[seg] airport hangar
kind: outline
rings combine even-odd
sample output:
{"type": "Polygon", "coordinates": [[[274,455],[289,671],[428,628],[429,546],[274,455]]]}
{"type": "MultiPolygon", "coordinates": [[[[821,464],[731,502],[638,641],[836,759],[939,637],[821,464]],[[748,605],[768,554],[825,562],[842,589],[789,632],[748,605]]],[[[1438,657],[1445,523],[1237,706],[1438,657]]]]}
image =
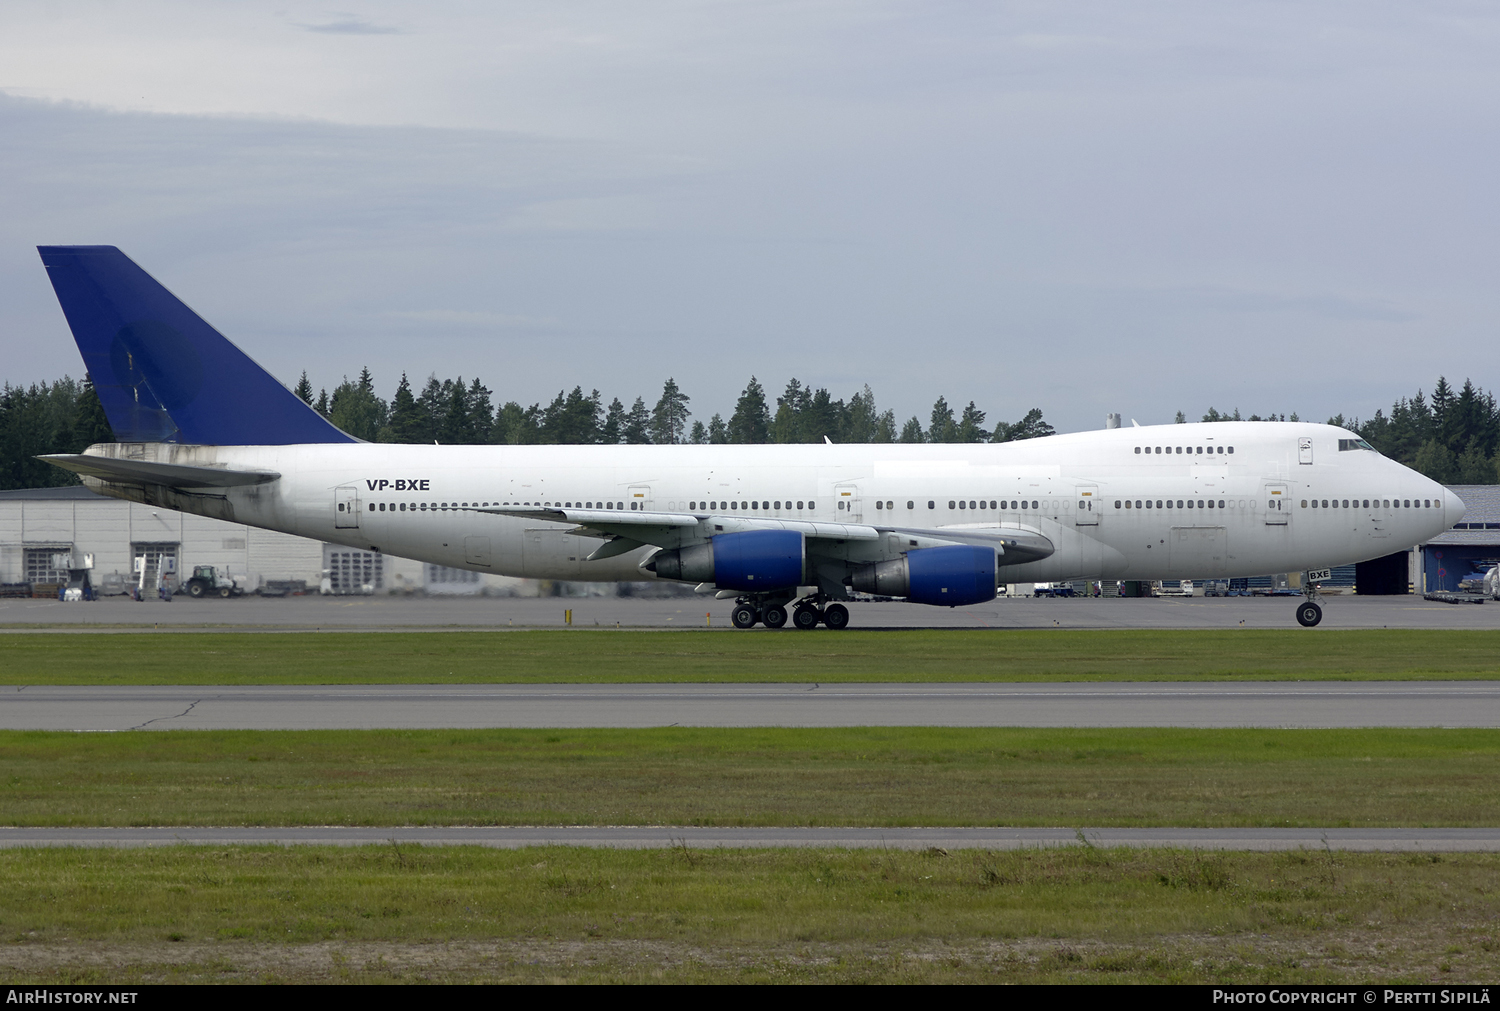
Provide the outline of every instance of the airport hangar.
{"type": "Polygon", "coordinates": [[[145,559],[145,586],[154,595],[157,577],[172,572],[180,585],[195,566],[210,565],[235,576],[249,576],[249,586],[264,593],[317,592],[326,571],[331,593],[420,592],[435,594],[513,593],[521,580],[449,568],[97,495],[78,485],[65,487],[0,491],[0,592],[51,597],[70,579],[64,557],[93,556],[90,580],[98,593],[123,593],[139,582],[133,566],[137,558],[145,559]]]}
{"type": "MultiPolygon", "coordinates": [[[[329,593],[420,592],[431,594],[515,594],[526,580],[455,569],[100,496],[78,485],[56,488],[0,491],[0,583],[11,596],[26,592],[51,597],[69,578],[61,556],[92,556],[91,581],[98,593],[123,592],[138,582],[134,560],[145,559],[145,586],[154,590],[158,573],[174,572],[180,584],[195,565],[210,565],[236,576],[249,576],[249,586],[269,593],[317,591],[326,572],[329,593]]],[[[1429,542],[1392,552],[1385,557],[1336,570],[1331,585],[1353,585],[1358,594],[1379,595],[1459,589],[1459,581],[1500,561],[1500,486],[1453,486],[1469,510],[1462,523],[1429,542]]]]}

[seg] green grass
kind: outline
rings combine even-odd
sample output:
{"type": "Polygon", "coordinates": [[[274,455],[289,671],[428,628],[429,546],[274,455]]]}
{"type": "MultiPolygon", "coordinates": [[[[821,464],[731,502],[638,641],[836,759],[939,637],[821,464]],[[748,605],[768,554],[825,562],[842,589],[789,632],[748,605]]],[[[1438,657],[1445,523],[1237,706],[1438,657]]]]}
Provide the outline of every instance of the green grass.
{"type": "Polygon", "coordinates": [[[1203,826],[1488,826],[1500,824],[1500,731],[1423,729],[1283,730],[926,728],[754,729],[658,728],[652,729],[364,731],[185,731],[113,734],[0,731],[0,817],[6,825],[421,825],[508,824],[1203,826]]]}
{"type": "Polygon", "coordinates": [[[710,631],[577,631],[362,633],[0,633],[0,684],[548,683],[552,682],[1025,681],[1256,679],[1484,679],[1500,677],[1500,631],[1476,630],[1088,630],[943,630],[746,633],[710,631]]]}
{"type": "Polygon", "coordinates": [[[1479,981],[1494,979],[1500,902],[1500,856],[1479,854],[1201,853],[1083,849],[940,853],[820,850],[635,851],[541,848],[511,851],[383,846],[352,848],[189,847],[135,850],[0,850],[0,961],[10,982],[407,980],[986,981],[1198,982],[1479,981]]]}

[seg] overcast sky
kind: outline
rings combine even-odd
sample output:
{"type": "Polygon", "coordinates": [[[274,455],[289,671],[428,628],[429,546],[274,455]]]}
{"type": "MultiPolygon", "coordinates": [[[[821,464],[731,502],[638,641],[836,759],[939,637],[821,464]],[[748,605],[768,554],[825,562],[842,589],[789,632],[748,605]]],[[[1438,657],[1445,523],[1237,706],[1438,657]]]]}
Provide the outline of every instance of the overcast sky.
{"type": "Polygon", "coordinates": [[[1154,424],[1209,408],[1368,416],[1440,375],[1500,387],[1500,7],[1477,3],[841,3],[360,3],[348,9],[285,3],[6,1],[0,13],[0,378],[23,383],[82,371],[34,246],[55,243],[114,243],[290,386],[305,368],[316,388],[369,365],[386,397],[401,374],[479,377],[503,400],[544,401],[566,386],[653,403],[669,373],[691,397],[696,418],[729,410],[752,372],[775,394],[792,374],[844,397],[868,381],[880,406],[925,419],[937,394],[1011,421],[1038,405],[1061,431],[1101,427],[1107,410],[1154,424]]]}

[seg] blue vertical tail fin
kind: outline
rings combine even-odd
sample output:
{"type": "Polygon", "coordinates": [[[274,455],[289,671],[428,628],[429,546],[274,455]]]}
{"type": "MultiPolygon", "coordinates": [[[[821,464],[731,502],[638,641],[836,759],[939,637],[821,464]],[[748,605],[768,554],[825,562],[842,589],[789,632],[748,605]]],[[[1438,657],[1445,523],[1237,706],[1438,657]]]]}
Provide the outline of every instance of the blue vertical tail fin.
{"type": "Polygon", "coordinates": [[[132,442],[171,442],[211,445],[277,445],[357,441],[324,419],[114,246],[43,246],[38,249],[116,439],[132,442]]]}

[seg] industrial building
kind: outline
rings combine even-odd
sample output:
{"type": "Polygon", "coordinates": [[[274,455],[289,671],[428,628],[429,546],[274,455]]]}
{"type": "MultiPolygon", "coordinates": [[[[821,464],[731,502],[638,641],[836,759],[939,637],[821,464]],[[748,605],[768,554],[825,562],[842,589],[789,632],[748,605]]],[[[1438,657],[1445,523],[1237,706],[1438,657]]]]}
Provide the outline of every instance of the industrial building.
{"type": "Polygon", "coordinates": [[[12,592],[35,592],[51,596],[68,578],[68,558],[91,557],[90,578],[97,592],[119,593],[139,584],[153,592],[159,579],[174,584],[195,566],[210,565],[249,580],[250,586],[275,592],[324,591],[336,594],[403,591],[442,594],[471,594],[487,591],[513,592],[519,581],[419,562],[180,512],[99,496],[80,486],[0,491],[0,582],[12,592]],[[143,571],[136,569],[136,559],[143,561],[143,571]]]}
{"type": "Polygon", "coordinates": [[[1417,592],[1459,591],[1461,583],[1500,563],[1500,485],[1467,485],[1450,487],[1464,502],[1467,510],[1464,520],[1448,531],[1414,549],[1413,580],[1417,592]]]}

